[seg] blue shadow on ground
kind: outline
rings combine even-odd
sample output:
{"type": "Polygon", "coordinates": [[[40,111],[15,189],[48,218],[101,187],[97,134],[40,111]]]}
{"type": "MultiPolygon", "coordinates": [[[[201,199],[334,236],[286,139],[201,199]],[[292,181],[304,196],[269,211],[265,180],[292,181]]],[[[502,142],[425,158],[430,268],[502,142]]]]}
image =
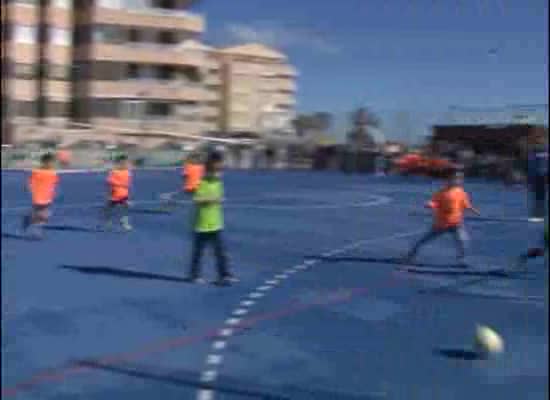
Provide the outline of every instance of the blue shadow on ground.
{"type": "Polygon", "coordinates": [[[59,268],[80,273],[94,275],[101,275],[110,276],[118,278],[140,279],[147,280],[167,281],[172,282],[185,282],[184,278],[166,275],[150,273],[132,270],[122,269],[104,266],[85,266],[61,265],[59,268]]]}

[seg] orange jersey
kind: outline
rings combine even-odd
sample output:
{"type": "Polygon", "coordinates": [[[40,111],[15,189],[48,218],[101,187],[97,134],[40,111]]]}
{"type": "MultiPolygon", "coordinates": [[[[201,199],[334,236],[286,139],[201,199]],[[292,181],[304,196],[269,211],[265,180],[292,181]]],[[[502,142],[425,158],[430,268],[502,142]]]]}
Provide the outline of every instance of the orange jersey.
{"type": "Polygon", "coordinates": [[[183,170],[184,180],[184,190],[189,192],[197,189],[203,177],[204,173],[204,168],[202,164],[186,163],[183,170]]]}
{"type": "Polygon", "coordinates": [[[122,170],[115,169],[110,172],[107,181],[110,187],[111,193],[111,200],[116,201],[127,199],[129,196],[129,191],[131,180],[131,176],[130,171],[126,169],[122,170]]]}
{"type": "Polygon", "coordinates": [[[437,192],[429,203],[429,205],[434,211],[435,227],[439,229],[445,229],[463,224],[464,214],[465,209],[471,209],[472,207],[468,194],[460,187],[452,187],[437,192]]]}
{"type": "Polygon", "coordinates": [[[55,196],[55,190],[59,180],[57,174],[54,170],[46,169],[37,169],[33,170],[29,179],[29,187],[32,197],[33,204],[38,205],[47,205],[51,203],[55,196]]]}

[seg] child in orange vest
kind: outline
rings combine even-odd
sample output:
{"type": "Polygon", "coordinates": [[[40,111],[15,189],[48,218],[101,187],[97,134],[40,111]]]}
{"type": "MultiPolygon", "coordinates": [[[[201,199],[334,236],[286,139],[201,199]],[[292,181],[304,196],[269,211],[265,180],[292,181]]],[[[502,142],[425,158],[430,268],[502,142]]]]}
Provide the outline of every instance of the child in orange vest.
{"type": "Polygon", "coordinates": [[[127,156],[123,155],[118,157],[115,166],[108,176],[107,181],[109,188],[109,199],[104,210],[105,225],[107,229],[110,229],[112,225],[112,217],[113,213],[116,209],[120,209],[122,211],[122,215],[120,221],[122,228],[126,231],[130,231],[132,227],[129,222],[128,210],[129,208],[129,192],[131,184],[131,175],[129,163],[127,156]]]}
{"type": "MultiPolygon", "coordinates": [[[[58,184],[59,180],[58,176],[55,170],[55,155],[48,153],[41,157],[41,164],[39,168],[33,170],[28,182],[29,188],[32,198],[32,208],[31,212],[23,217],[22,227],[24,232],[27,232],[30,227],[38,227],[46,223],[50,215],[49,209],[52,204],[55,197],[56,188],[58,184]]],[[[38,230],[35,235],[40,238],[43,234],[41,230],[38,230]]]]}
{"type": "Polygon", "coordinates": [[[463,187],[463,178],[461,174],[454,171],[447,172],[448,182],[446,186],[441,190],[434,194],[427,207],[432,209],[434,213],[434,222],[430,231],[417,242],[402,262],[409,263],[413,262],[417,253],[422,246],[446,233],[451,233],[455,240],[458,250],[458,258],[461,266],[466,266],[465,261],[465,253],[468,236],[463,224],[465,210],[470,210],[477,215],[480,215],[479,211],[471,205],[470,199],[463,187]]]}

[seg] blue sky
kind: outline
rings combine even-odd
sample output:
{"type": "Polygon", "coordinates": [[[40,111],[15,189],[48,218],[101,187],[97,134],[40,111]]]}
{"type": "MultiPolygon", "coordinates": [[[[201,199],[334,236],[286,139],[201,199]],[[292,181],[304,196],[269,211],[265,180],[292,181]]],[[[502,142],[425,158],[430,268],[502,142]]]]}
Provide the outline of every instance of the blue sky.
{"type": "Polygon", "coordinates": [[[365,104],[378,111],[403,110],[414,112],[441,112],[451,105],[485,106],[509,104],[548,104],[548,0],[254,0],[203,0],[196,8],[207,16],[206,41],[220,45],[248,41],[262,42],[285,51],[301,74],[299,78],[298,109],[303,112],[320,111],[344,112],[360,104],[365,104]]]}

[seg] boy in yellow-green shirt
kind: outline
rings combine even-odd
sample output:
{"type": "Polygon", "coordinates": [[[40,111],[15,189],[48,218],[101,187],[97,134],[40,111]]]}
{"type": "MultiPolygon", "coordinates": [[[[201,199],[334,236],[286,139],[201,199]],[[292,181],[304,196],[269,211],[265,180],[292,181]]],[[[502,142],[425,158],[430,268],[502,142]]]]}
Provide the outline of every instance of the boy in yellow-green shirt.
{"type": "Polygon", "coordinates": [[[186,280],[192,283],[205,283],[201,277],[200,262],[203,250],[207,244],[212,244],[217,262],[218,278],[214,283],[220,285],[228,285],[237,281],[230,272],[227,263],[227,259],[222,238],[222,234],[224,227],[222,202],[224,194],[223,187],[223,183],[220,178],[223,162],[221,154],[215,152],[210,154],[206,163],[206,174],[194,193],[193,200],[195,205],[194,216],[194,235],[190,273],[186,280]]]}

